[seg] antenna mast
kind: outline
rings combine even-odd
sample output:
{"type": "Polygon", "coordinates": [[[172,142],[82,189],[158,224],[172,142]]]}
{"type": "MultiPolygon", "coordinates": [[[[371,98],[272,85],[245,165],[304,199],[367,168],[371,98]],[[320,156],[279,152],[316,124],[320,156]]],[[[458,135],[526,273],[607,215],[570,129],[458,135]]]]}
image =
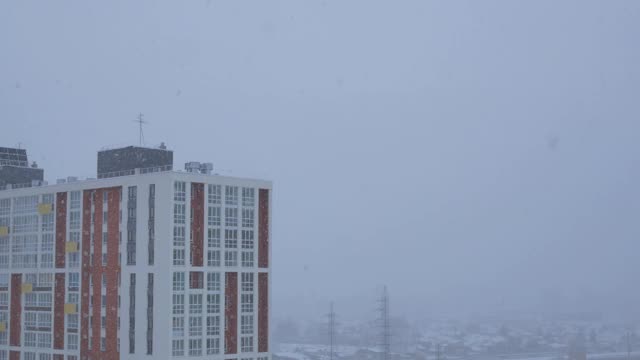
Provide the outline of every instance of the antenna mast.
{"type": "Polygon", "coordinates": [[[136,120],[133,121],[139,124],[139,141],[141,147],[142,145],[143,147],[144,143],[143,124],[147,124],[148,122],[143,120],[144,114],[140,112],[136,120]]]}
{"type": "Polygon", "coordinates": [[[334,353],[335,333],[335,329],[336,323],[335,321],[336,315],[333,309],[333,302],[331,302],[330,305],[330,311],[328,315],[328,326],[329,348],[329,359],[332,360],[334,359],[334,353]]]}
{"type": "Polygon", "coordinates": [[[382,360],[390,360],[391,335],[390,331],[389,308],[389,298],[386,285],[385,285],[381,296],[378,301],[379,307],[378,306],[379,316],[378,321],[380,328],[380,341],[379,345],[381,350],[382,360]]]}

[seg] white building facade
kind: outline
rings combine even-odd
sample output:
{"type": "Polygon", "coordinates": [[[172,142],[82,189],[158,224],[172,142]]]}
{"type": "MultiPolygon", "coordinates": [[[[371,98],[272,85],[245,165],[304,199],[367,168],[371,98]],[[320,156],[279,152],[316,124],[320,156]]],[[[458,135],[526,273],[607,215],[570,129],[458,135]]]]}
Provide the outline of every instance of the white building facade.
{"type": "Polygon", "coordinates": [[[170,359],[175,358],[270,360],[269,321],[270,317],[271,213],[272,184],[267,181],[183,172],[166,171],[0,191],[0,360],[170,359]]]}

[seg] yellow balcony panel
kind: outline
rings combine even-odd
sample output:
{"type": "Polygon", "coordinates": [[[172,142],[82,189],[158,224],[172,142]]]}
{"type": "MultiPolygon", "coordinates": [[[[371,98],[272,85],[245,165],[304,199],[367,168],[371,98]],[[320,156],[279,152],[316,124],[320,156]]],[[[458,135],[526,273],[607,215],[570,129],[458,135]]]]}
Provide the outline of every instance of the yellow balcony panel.
{"type": "Polygon", "coordinates": [[[30,283],[25,283],[23,284],[22,285],[22,292],[23,294],[27,293],[31,293],[33,290],[33,285],[30,283]]]}
{"type": "Polygon", "coordinates": [[[76,314],[77,312],[77,304],[67,303],[64,306],[64,313],[67,314],[76,314]]]}
{"type": "Polygon", "coordinates": [[[7,331],[6,330],[6,323],[4,322],[0,322],[0,333],[3,332],[7,331]]]}
{"type": "Polygon", "coordinates": [[[44,203],[42,203],[38,205],[38,213],[41,215],[46,215],[52,212],[52,204],[44,203]]]}
{"type": "Polygon", "coordinates": [[[7,236],[9,233],[9,227],[7,226],[0,226],[0,236],[7,236]]]}
{"type": "Polygon", "coordinates": [[[76,252],[78,251],[78,242],[66,242],[66,244],[65,249],[67,253],[76,252]]]}

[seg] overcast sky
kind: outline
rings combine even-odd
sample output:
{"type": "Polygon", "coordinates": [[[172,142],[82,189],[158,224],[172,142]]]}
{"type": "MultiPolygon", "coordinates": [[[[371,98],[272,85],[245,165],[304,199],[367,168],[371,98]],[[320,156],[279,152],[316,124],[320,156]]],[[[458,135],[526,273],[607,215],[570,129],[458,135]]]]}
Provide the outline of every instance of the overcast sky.
{"type": "Polygon", "coordinates": [[[374,318],[376,290],[384,283],[390,288],[392,314],[410,316],[482,314],[505,310],[583,310],[640,314],[640,243],[640,1],[364,1],[12,1],[0,2],[0,146],[25,146],[50,180],[71,175],[95,176],[96,151],[105,146],[137,144],[139,135],[133,121],[141,111],[149,122],[144,132],[147,145],[165,141],[174,152],[178,169],[187,161],[211,161],[220,173],[274,180],[273,297],[276,316],[320,317],[333,299],[342,318],[374,318]]]}

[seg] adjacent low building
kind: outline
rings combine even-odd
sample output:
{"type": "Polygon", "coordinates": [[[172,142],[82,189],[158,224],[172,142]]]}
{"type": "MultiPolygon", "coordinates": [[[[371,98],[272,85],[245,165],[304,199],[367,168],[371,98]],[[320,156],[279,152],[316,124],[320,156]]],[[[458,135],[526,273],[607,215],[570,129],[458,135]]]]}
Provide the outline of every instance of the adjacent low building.
{"type": "Polygon", "coordinates": [[[269,360],[271,197],[272,186],[269,181],[209,175],[210,166],[190,167],[188,172],[173,171],[173,155],[168,149],[124,148],[101,157],[101,179],[25,187],[0,186],[0,360],[161,359],[179,358],[269,360]],[[111,159],[117,153],[146,161],[140,162],[119,158],[115,165],[111,159]],[[154,158],[144,157],[146,151],[155,154],[154,158]]]}

